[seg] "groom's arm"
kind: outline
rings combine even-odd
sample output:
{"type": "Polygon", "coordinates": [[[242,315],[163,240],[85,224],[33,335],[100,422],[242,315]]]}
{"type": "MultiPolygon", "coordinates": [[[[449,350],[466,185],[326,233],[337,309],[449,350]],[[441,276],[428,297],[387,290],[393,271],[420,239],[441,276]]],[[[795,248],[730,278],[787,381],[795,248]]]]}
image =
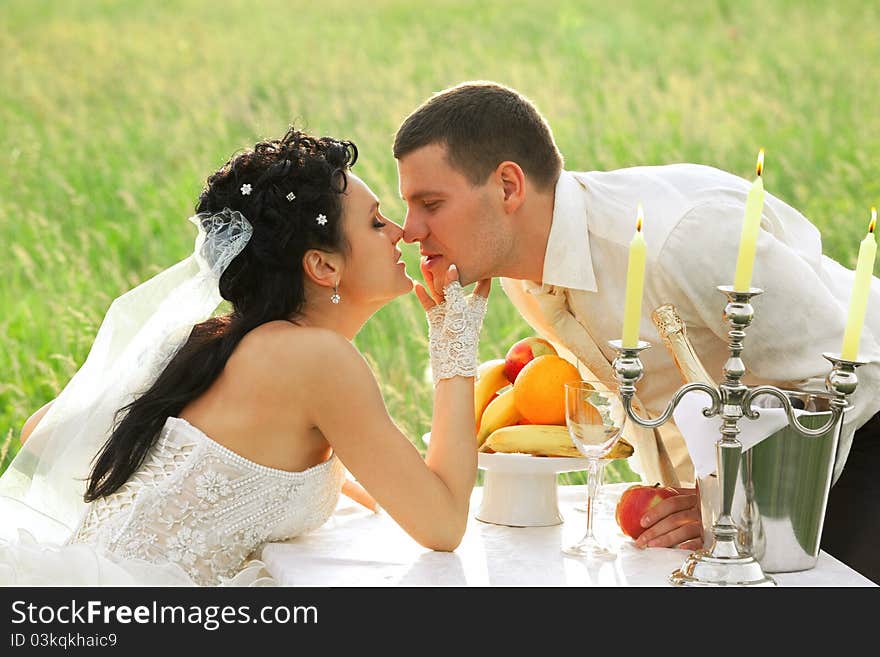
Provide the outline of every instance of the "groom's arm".
{"type": "MultiPolygon", "coordinates": [[[[811,243],[812,231],[806,233],[800,225],[772,227],[771,222],[762,222],[757,244],[751,285],[764,291],[752,301],[756,316],[747,331],[744,358],[749,374],[766,381],[798,381],[825,374],[830,366],[822,356],[823,352],[839,352],[846,322],[846,303],[831,290],[822,266],[821,242],[811,243]]],[[[742,222],[742,204],[730,202],[714,202],[696,207],[686,214],[670,234],[658,256],[657,271],[688,326],[709,329],[722,343],[727,344],[729,327],[723,316],[724,296],[716,291],[716,285],[732,285],[742,222]]],[[[861,351],[873,360],[880,355],[875,337],[867,324],[862,336],[861,351]]]]}
{"type": "MultiPolygon", "coordinates": [[[[771,381],[797,381],[827,370],[829,366],[821,356],[823,351],[838,352],[842,337],[845,309],[827,286],[814,265],[821,260],[821,253],[804,253],[810,240],[794,243],[762,228],[758,242],[752,286],[762,288],[765,293],[755,299],[756,315],[746,341],[746,362],[750,374],[771,381]],[[810,322],[802,322],[802,316],[810,316],[810,322]]],[[[682,218],[663,246],[654,275],[664,279],[666,290],[689,325],[709,328],[721,341],[726,341],[728,328],[720,311],[724,298],[714,287],[732,284],[743,209],[739,203],[713,203],[695,208],[682,218]]],[[[682,496],[666,499],[647,514],[642,523],[647,529],[636,544],[642,546],[677,546],[688,532],[694,537],[684,547],[694,547],[699,540],[699,500],[691,489],[682,496]]],[[[859,370],[859,393],[876,394],[877,384],[876,339],[866,325],[861,352],[876,360],[859,370]]]]}
{"type": "MultiPolygon", "coordinates": [[[[825,376],[831,367],[821,354],[840,352],[847,315],[847,304],[839,289],[843,280],[832,281],[821,254],[821,241],[815,237],[815,228],[804,220],[799,224],[789,217],[790,225],[762,224],[757,242],[752,285],[764,291],[752,301],[756,315],[748,329],[743,358],[747,368],[746,381],[775,383],[783,387],[792,387],[812,378],[825,376]]],[[[714,289],[716,285],[730,284],[734,276],[736,256],[742,222],[742,208],[739,204],[718,202],[698,207],[686,215],[668,238],[658,259],[658,270],[680,301],[679,309],[687,325],[709,329],[721,343],[727,344],[729,327],[722,316],[724,297],[714,289]]],[[[843,424],[848,433],[876,413],[880,404],[876,393],[880,386],[880,343],[869,318],[864,327],[859,348],[860,356],[869,362],[858,370],[859,386],[849,399],[854,408],[843,424]]],[[[797,213],[792,207],[784,206],[779,212],[797,213]]],[[[839,474],[839,466],[835,466],[835,481],[839,474]]],[[[873,301],[880,299],[872,289],[873,301]]]]}

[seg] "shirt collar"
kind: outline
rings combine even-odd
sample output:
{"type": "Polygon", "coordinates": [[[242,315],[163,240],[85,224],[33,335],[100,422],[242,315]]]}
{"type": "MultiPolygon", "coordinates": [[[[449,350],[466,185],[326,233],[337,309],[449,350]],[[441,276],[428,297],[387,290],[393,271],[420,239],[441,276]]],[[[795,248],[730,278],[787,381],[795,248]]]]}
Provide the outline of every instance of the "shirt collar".
{"type": "Polygon", "coordinates": [[[586,199],[584,186],[571,172],[562,171],[556,185],[553,215],[543,268],[542,284],[551,285],[592,292],[598,291],[591,255],[588,231],[586,199]]]}

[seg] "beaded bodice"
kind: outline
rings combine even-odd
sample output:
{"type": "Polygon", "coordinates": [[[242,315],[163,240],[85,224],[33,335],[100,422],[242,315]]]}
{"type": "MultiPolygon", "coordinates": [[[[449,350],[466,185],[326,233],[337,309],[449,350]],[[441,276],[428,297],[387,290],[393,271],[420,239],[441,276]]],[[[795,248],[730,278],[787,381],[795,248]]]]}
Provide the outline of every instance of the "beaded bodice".
{"type": "Polygon", "coordinates": [[[286,539],[320,527],[334,511],[345,476],[345,469],[335,454],[327,461],[301,472],[289,472],[256,464],[217,443],[181,418],[169,417],[144,463],[128,482],[111,495],[92,502],[69,543],[86,543],[123,559],[140,559],[156,563],[176,563],[199,585],[212,585],[235,575],[253,552],[268,542],[286,539]]]}

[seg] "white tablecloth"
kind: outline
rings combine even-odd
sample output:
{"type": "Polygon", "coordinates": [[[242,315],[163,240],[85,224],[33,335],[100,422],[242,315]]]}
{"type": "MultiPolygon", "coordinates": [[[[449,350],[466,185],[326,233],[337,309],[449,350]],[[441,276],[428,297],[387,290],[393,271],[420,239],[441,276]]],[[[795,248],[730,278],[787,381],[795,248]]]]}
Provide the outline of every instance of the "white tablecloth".
{"type": "MultiPolygon", "coordinates": [[[[559,526],[518,528],[483,523],[472,517],[479,506],[482,488],[475,488],[471,500],[471,515],[464,539],[453,553],[426,550],[409,537],[385,512],[374,514],[343,496],[328,523],[316,531],[284,543],[269,544],[263,551],[262,557],[272,575],[284,586],[668,586],[667,576],[682,565],[689,551],[664,548],[637,549],[618,529],[613,517],[613,503],[628,483],[605,486],[594,519],[594,533],[617,547],[620,556],[614,561],[594,565],[563,555],[560,548],[581,538],[585,530],[585,514],[573,508],[585,499],[585,486],[559,486],[559,506],[565,522],[559,526]]],[[[807,571],[771,575],[780,586],[873,586],[872,582],[823,551],[815,568],[807,571]]]]}

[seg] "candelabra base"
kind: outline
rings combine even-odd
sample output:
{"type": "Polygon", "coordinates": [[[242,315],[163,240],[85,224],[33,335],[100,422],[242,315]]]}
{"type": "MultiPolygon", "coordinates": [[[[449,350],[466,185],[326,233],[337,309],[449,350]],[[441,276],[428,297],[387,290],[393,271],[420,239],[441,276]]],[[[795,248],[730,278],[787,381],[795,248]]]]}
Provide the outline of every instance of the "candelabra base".
{"type": "Polygon", "coordinates": [[[762,567],[753,556],[742,553],[733,545],[725,541],[716,543],[710,550],[699,550],[688,556],[681,568],[669,576],[670,583],[676,586],[691,587],[735,586],[739,587],[752,586],[776,586],[776,582],[764,573],[762,567]]]}

